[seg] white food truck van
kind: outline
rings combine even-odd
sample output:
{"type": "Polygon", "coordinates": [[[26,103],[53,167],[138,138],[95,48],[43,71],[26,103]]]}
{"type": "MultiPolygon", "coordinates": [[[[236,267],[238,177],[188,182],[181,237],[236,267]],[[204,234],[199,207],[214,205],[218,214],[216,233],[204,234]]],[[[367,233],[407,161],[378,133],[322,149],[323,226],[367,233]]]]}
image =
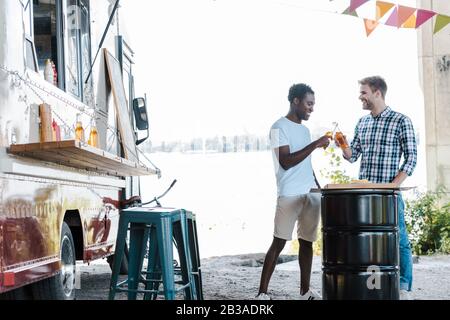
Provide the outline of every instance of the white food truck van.
{"type": "Polygon", "coordinates": [[[90,261],[107,257],[113,257],[115,246],[120,208],[139,198],[138,176],[160,174],[159,169],[143,165],[145,155],[140,154],[137,146],[149,136],[145,99],[134,97],[133,70],[133,52],[119,26],[120,5],[126,5],[126,1],[106,0],[0,0],[0,298],[30,299],[73,299],[75,294],[76,260],[90,261]],[[77,121],[83,128],[86,138],[76,136],[77,121]]]}

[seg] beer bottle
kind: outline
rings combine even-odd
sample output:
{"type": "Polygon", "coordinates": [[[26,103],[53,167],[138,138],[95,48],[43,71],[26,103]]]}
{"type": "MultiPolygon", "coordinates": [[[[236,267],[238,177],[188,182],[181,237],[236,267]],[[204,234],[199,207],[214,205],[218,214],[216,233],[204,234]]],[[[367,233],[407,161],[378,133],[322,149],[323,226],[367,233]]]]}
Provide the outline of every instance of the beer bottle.
{"type": "Polygon", "coordinates": [[[339,145],[342,150],[349,148],[349,146],[347,142],[345,137],[341,131],[337,131],[335,135],[335,140],[337,141],[339,145]]]}
{"type": "Polygon", "coordinates": [[[88,141],[88,144],[94,147],[98,148],[98,135],[94,119],[92,119],[91,122],[91,126],[90,133],[88,141]]]}
{"type": "Polygon", "coordinates": [[[84,130],[82,126],[81,118],[81,114],[77,114],[77,118],[75,132],[75,139],[82,142],[85,142],[84,130]]]}

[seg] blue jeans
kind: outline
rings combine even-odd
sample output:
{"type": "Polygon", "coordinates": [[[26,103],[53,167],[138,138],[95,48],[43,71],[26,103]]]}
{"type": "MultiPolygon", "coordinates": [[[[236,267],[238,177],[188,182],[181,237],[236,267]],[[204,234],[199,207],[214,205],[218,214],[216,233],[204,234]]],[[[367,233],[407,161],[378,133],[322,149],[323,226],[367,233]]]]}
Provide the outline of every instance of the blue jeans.
{"type": "Polygon", "coordinates": [[[413,272],[412,271],[413,265],[411,248],[406,227],[404,215],[404,209],[405,205],[401,195],[401,193],[398,198],[398,214],[399,236],[399,247],[400,269],[400,290],[404,290],[411,291],[412,287],[413,272]]]}

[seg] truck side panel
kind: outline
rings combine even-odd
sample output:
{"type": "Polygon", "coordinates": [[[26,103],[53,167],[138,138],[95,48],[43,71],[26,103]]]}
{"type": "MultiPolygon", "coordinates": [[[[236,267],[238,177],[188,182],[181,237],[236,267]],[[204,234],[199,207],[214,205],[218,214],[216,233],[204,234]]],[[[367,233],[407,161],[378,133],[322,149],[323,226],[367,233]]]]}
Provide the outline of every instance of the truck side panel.
{"type": "MultiPolygon", "coordinates": [[[[67,128],[74,125],[77,113],[85,111],[82,116],[84,127],[88,128],[91,112],[99,121],[97,125],[100,138],[100,148],[117,155],[116,120],[110,87],[105,72],[104,59],[99,55],[92,74],[93,85],[91,105],[86,105],[70,94],[45,81],[41,75],[25,67],[24,31],[22,22],[23,8],[20,0],[0,1],[0,97],[0,293],[55,275],[61,269],[60,254],[60,238],[62,223],[66,220],[80,249],[82,259],[86,262],[113,254],[117,232],[119,211],[113,204],[118,202],[121,190],[127,186],[125,180],[117,177],[104,176],[55,164],[14,156],[6,152],[11,143],[23,144],[39,142],[39,123],[38,106],[44,102],[51,106],[54,119],[67,128]]],[[[108,7],[111,1],[103,0],[91,1],[91,30],[92,56],[94,56],[108,18],[108,7]]],[[[116,25],[109,30],[104,45],[111,53],[116,54],[115,37],[119,31],[116,25]]]]}
{"type": "Polygon", "coordinates": [[[12,175],[3,175],[1,179],[2,191],[2,204],[0,208],[0,220],[2,259],[1,272],[4,280],[6,275],[7,281],[2,281],[0,292],[18,286],[55,274],[59,269],[60,233],[62,223],[68,211],[79,212],[82,234],[82,239],[76,239],[84,244],[83,260],[88,261],[107,256],[113,252],[117,232],[118,216],[118,210],[108,203],[104,203],[104,199],[117,196],[118,189],[63,181],[12,175]]]}

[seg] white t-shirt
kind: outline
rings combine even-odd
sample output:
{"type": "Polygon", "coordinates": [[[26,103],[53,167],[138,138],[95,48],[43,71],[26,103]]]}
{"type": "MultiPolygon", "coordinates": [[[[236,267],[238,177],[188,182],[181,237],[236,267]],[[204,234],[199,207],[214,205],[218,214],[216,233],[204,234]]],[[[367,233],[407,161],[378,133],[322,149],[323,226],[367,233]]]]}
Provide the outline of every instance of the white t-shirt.
{"type": "Polygon", "coordinates": [[[288,145],[291,153],[301,150],[311,143],[311,137],[309,129],[302,124],[296,123],[284,117],[282,117],[272,125],[270,133],[270,139],[277,184],[278,196],[295,196],[309,193],[311,188],[316,187],[311,160],[311,155],[295,166],[287,170],[282,168],[275,154],[275,148],[288,145]]]}

